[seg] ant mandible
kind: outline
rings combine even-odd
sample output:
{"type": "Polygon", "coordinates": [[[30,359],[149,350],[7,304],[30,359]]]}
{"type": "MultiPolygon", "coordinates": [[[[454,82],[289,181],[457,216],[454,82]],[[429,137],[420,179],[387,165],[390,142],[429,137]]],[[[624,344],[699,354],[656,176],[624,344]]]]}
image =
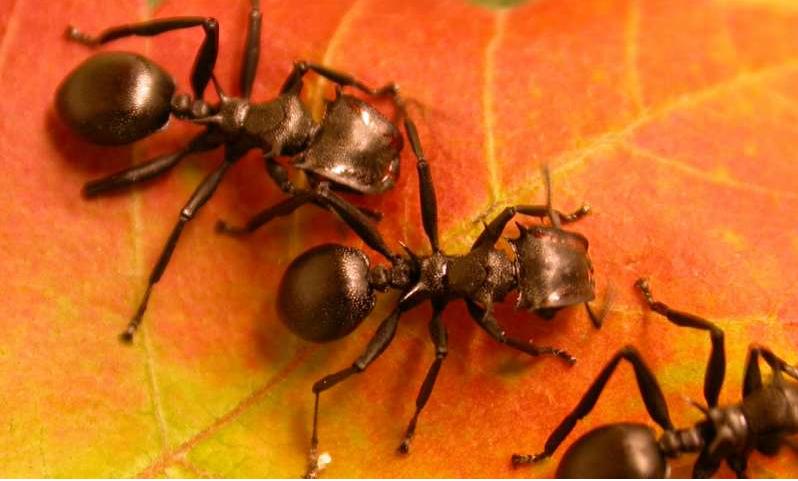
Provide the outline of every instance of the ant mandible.
{"type": "MultiPolygon", "coordinates": [[[[307,477],[316,477],[321,469],[318,453],[319,395],[351,376],[362,372],[384,352],[394,338],[401,315],[422,302],[430,301],[434,310],[428,329],[435,349],[435,357],[419,390],[414,413],[399,447],[400,452],[407,453],[421,412],[429,399],[442,364],[448,353],[447,334],[442,315],[448,303],[457,299],[465,300],[471,316],[482,329],[498,342],[530,355],[552,355],[572,364],[576,359],[563,349],[538,345],[507,335],[493,315],[493,305],[515,289],[519,291],[518,306],[551,317],[559,308],[588,302],[594,298],[593,270],[587,254],[588,240],[580,234],[561,229],[561,224],[573,222],[588,214],[589,206],[584,206],[569,215],[552,209],[548,170],[544,169],[547,205],[518,205],[506,208],[488,224],[466,255],[447,255],[439,245],[436,195],[431,175],[414,122],[403,114],[406,134],[417,161],[422,222],[432,253],[428,255],[417,255],[404,245],[405,254],[383,253],[391,265],[370,267],[368,258],[360,250],[335,244],[320,245],[302,254],[289,265],[280,283],[277,297],[279,318],[297,335],[310,341],[323,342],[340,338],[350,333],[369,315],[375,304],[375,291],[400,290],[400,296],[395,308],[381,323],[361,356],[349,367],[320,379],[311,387],[315,397],[313,424],[307,477]],[[516,214],[549,219],[550,225],[520,226],[520,237],[509,240],[516,255],[512,259],[495,247],[506,225],[516,214]]],[[[375,227],[363,224],[354,229],[370,243],[382,237],[375,227]]],[[[594,323],[598,326],[602,320],[596,316],[594,323]]]]}
{"type": "Polygon", "coordinates": [[[798,433],[798,384],[784,381],[783,374],[798,380],[798,371],[764,346],[751,345],[744,373],[742,401],[734,405],[718,407],[718,398],[724,381],[726,364],[723,331],[714,324],[702,318],[675,310],[653,298],[646,280],[640,279],[636,284],[652,310],[679,326],[709,331],[711,340],[711,350],[704,381],[704,395],[708,408],[695,404],[705,414],[705,419],[688,428],[676,429],[671,422],[667,404],[655,376],[635,348],[628,346],[616,353],[602,370],[574,410],[566,417],[549,437],[541,454],[512,456],[513,465],[535,463],[551,456],[572,430],[578,421],[589,414],[618,364],[624,359],[632,364],[640,391],[649,415],[665,432],[657,439],[653,430],[644,424],[632,423],[616,423],[598,427],[582,436],[567,450],[559,464],[556,476],[567,478],[664,478],[670,472],[667,460],[685,453],[699,453],[691,475],[695,478],[712,477],[724,460],[739,478],[746,477],[747,460],[753,450],[771,456],[775,455],[783,443],[789,445],[787,437],[798,433]],[[763,385],[759,364],[760,356],[774,372],[771,384],[763,385]]]}
{"type": "MultiPolygon", "coordinates": [[[[399,155],[404,143],[399,130],[375,108],[355,97],[341,93],[342,86],[354,88],[374,97],[395,96],[399,90],[393,82],[375,90],[347,74],[305,61],[296,62],[276,98],[262,103],[251,102],[250,97],[259,58],[261,22],[262,17],[257,0],[253,0],[248,25],[240,83],[241,97],[226,96],[213,74],[218,52],[219,28],[216,19],[201,17],[173,17],[109,28],[95,36],[88,36],[72,26],[67,29],[68,39],[94,47],[128,36],[154,36],[174,30],[201,27],[206,35],[197,53],[191,76],[193,98],[187,94],[175,94],[175,82],[168,73],[149,59],[132,53],[110,52],[95,54],[70,73],[58,88],[56,99],[57,112],[65,123],[90,142],[105,145],[128,144],[143,138],[165,126],[170,116],[207,127],[181,151],[161,156],[85,185],[83,191],[85,197],[93,197],[121,189],[166,173],[188,155],[221,147],[225,149],[224,161],[202,181],[183,208],[150,274],[144,296],[120,339],[130,342],[143,317],[153,288],[162,277],[184,228],[213,194],[228,169],[250,149],[261,149],[269,176],[289,198],[255,215],[245,227],[237,228],[218,222],[217,230],[230,234],[250,232],[279,216],[288,215],[304,204],[311,203],[336,213],[356,229],[369,224],[379,213],[355,207],[330,190],[341,189],[362,194],[377,194],[391,188],[399,175],[399,155]],[[313,72],[338,84],[337,94],[320,123],[316,123],[300,99],[304,75],[313,72]],[[292,156],[292,164],[308,175],[312,188],[300,189],[289,180],[286,169],[275,159],[280,156],[292,156]],[[202,96],[212,80],[219,98],[216,104],[207,103],[202,96]]],[[[385,254],[391,253],[384,244],[370,243],[371,247],[385,254]]]]}

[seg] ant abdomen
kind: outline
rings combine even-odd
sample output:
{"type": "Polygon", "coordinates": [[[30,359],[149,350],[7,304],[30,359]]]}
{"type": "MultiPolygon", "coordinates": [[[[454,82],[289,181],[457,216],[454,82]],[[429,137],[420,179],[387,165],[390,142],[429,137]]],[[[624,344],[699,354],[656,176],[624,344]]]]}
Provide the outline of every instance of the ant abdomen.
{"type": "Polygon", "coordinates": [[[573,444],[565,453],[556,472],[556,478],[597,478],[601,479],[622,478],[665,478],[668,474],[668,466],[664,457],[659,448],[655,432],[646,425],[633,423],[616,423],[597,428],[587,433],[573,444]]]}
{"type": "Polygon", "coordinates": [[[174,79],[160,67],[145,57],[131,53],[119,52],[107,52],[94,55],[82,63],[66,77],[57,90],[56,107],[59,117],[73,130],[92,143],[106,145],[120,145],[134,142],[162,128],[168,121],[171,110],[171,102],[175,89],[174,79]]]}
{"type": "Polygon", "coordinates": [[[310,249],[298,257],[288,266],[279,286],[277,296],[278,314],[285,325],[296,335],[306,340],[317,342],[333,341],[349,334],[370,314],[375,304],[375,293],[369,282],[369,260],[361,250],[334,244],[325,244],[310,249]]]}

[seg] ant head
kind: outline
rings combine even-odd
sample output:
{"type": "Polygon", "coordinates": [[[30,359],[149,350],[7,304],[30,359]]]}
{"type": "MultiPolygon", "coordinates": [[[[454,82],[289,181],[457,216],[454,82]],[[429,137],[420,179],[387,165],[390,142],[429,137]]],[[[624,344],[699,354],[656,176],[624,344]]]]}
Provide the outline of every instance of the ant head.
{"type": "Polygon", "coordinates": [[[375,295],[369,277],[369,262],[364,253],[357,249],[334,244],[324,244],[311,249],[298,257],[288,266],[279,286],[277,302],[278,313],[283,322],[290,330],[303,339],[316,342],[325,342],[339,339],[353,331],[372,311],[375,303],[375,295]]]}

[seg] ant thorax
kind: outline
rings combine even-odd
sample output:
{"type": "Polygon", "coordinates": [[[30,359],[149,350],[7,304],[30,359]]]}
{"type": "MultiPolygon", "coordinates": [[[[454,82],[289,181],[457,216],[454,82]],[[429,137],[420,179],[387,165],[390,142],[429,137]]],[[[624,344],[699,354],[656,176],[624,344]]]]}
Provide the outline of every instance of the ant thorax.
{"type": "Polygon", "coordinates": [[[705,439],[706,446],[705,451],[710,458],[720,460],[736,454],[742,454],[749,448],[749,436],[750,430],[747,418],[740,405],[734,405],[720,408],[711,408],[707,415],[707,422],[709,434],[705,439]]]}
{"type": "Polygon", "coordinates": [[[502,251],[491,247],[474,250],[463,256],[448,257],[447,282],[449,291],[453,297],[466,298],[476,301],[484,305],[490,304],[494,301],[501,301],[510,292],[518,286],[518,271],[515,263],[502,251]]]}
{"type": "Polygon", "coordinates": [[[318,129],[318,125],[314,121],[311,114],[296,94],[284,94],[271,101],[257,104],[250,104],[248,112],[243,122],[244,132],[256,142],[259,148],[266,150],[271,149],[276,155],[293,155],[307,147],[311,139],[318,129]]]}

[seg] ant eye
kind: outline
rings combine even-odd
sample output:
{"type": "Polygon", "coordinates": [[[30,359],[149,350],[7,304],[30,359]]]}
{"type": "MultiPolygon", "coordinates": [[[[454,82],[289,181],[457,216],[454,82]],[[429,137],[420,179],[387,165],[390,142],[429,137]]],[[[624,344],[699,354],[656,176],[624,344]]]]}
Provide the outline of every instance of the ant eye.
{"type": "Polygon", "coordinates": [[[341,338],[352,332],[373,309],[375,302],[374,292],[368,281],[369,273],[369,263],[367,257],[357,249],[331,244],[325,244],[309,250],[297,258],[289,265],[279,286],[277,299],[279,315],[285,325],[298,336],[309,341],[326,342],[341,338]]]}

